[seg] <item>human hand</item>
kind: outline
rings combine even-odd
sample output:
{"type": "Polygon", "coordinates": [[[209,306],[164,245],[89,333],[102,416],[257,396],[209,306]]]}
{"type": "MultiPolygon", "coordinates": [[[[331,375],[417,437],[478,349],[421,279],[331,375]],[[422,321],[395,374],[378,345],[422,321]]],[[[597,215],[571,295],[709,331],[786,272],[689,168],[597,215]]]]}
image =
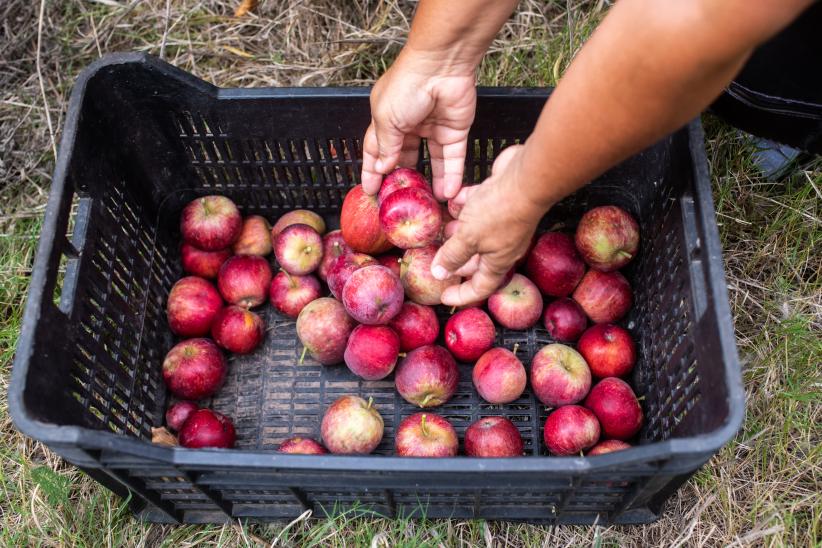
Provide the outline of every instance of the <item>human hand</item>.
{"type": "Polygon", "coordinates": [[[524,145],[517,145],[506,148],[494,162],[491,176],[479,185],[464,188],[455,199],[456,203],[463,206],[458,219],[449,224],[445,233],[450,235],[438,252],[432,264],[432,274],[439,279],[444,279],[453,274],[471,278],[462,284],[449,287],[442,293],[442,302],[447,305],[461,306],[482,300],[495,291],[505,275],[519,258],[526,253],[535,230],[546,208],[528,200],[520,191],[523,179],[522,161],[524,145]]]}
{"type": "Polygon", "coordinates": [[[474,118],[476,103],[475,77],[473,67],[443,68],[442,63],[434,59],[404,51],[393,65],[376,83],[371,93],[372,121],[364,137],[362,181],[364,192],[375,195],[379,190],[383,176],[399,166],[414,167],[417,163],[420,139],[426,138],[430,156],[433,188],[436,198],[441,201],[455,197],[461,186],[469,130],[474,118]]]}

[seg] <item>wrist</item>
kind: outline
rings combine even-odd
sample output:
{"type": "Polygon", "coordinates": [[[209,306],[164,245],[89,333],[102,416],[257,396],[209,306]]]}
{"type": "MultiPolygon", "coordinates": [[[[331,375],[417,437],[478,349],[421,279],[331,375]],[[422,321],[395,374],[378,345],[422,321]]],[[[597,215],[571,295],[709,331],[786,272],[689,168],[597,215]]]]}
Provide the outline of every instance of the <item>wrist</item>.
{"type": "Polygon", "coordinates": [[[552,179],[553,175],[546,159],[546,154],[539,152],[529,139],[522,147],[521,152],[518,156],[517,167],[519,172],[517,177],[518,183],[517,191],[533,209],[537,210],[544,214],[564,197],[557,192],[558,187],[552,179]]]}
{"type": "Polygon", "coordinates": [[[395,64],[403,65],[417,73],[431,77],[448,76],[475,77],[476,71],[484,53],[464,44],[456,43],[450,46],[427,45],[423,46],[413,44],[409,37],[409,41],[402,49],[395,64]]]}

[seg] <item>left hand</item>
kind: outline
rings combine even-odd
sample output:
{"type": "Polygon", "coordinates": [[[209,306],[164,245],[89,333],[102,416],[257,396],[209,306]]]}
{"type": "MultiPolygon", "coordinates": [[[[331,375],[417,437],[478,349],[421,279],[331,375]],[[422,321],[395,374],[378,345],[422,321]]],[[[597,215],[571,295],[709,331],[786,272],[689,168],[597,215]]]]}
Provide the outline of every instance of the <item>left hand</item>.
{"type": "Polygon", "coordinates": [[[463,188],[455,199],[456,203],[464,205],[457,220],[449,224],[446,231],[450,236],[439,250],[432,264],[432,274],[439,279],[444,279],[454,274],[472,278],[460,285],[449,287],[442,293],[442,302],[447,305],[460,306],[479,301],[487,297],[497,289],[504,276],[517,260],[527,252],[533,234],[545,210],[525,197],[521,190],[528,182],[522,180],[522,161],[524,144],[506,148],[494,162],[491,176],[479,185],[463,188]]]}

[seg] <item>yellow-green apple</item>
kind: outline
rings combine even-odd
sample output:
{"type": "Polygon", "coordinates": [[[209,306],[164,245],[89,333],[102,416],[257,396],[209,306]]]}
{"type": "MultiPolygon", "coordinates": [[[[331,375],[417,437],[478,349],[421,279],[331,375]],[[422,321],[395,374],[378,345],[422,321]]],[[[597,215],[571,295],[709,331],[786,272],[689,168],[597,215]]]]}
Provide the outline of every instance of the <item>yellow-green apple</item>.
{"type": "Polygon", "coordinates": [[[582,257],[591,267],[604,272],[613,271],[621,268],[631,261],[637,252],[639,244],[639,228],[635,219],[624,209],[611,205],[594,208],[586,212],[580,220],[576,230],[575,239],[576,246],[582,257]]]}
{"type": "Polygon", "coordinates": [[[378,411],[374,408],[372,398],[367,401],[357,396],[349,395],[341,397],[329,406],[323,417],[321,425],[321,435],[326,448],[332,453],[339,454],[368,454],[375,450],[382,439],[384,430],[384,422],[378,411]]]}
{"type": "Polygon", "coordinates": [[[455,429],[444,417],[428,412],[421,412],[409,416],[402,421],[397,429],[395,440],[395,450],[397,455],[411,457],[452,457],[457,455],[458,447],[458,438],[455,429]]]}

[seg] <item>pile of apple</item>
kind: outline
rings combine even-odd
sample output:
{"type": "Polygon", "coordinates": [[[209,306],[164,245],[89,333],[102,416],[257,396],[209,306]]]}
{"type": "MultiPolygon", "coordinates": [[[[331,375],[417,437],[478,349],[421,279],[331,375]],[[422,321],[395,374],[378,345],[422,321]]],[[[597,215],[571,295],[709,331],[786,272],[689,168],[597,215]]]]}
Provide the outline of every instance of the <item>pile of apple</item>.
{"type": "MultiPolygon", "coordinates": [[[[222,196],[199,197],[184,209],[181,219],[183,269],[190,275],[173,286],[168,303],[169,326],[176,335],[189,338],[173,348],[163,365],[164,380],[179,401],[166,413],[169,427],[180,431],[180,444],[190,447],[232,447],[236,436],[230,419],[192,403],[215,394],[225,378],[226,364],[222,350],[246,354],[259,346],[265,333],[262,319],[250,309],[264,304],[267,297],[278,312],[296,319],[296,330],[305,354],[327,367],[344,361],[354,375],[373,382],[394,374],[395,389],[409,403],[425,410],[405,418],[395,432],[395,451],[400,456],[437,457],[457,455],[459,439],[449,420],[426,409],[445,404],[457,391],[459,376],[456,360],[474,364],[472,379],[478,395],[491,404],[507,404],[520,399],[529,381],[534,395],[552,411],[546,420],[543,439],[554,455],[598,454],[625,448],[642,426],[642,410],[632,389],[624,380],[636,362],[636,349],[629,332],[616,324],[631,308],[632,292],[627,280],[618,272],[638,252],[638,224],[626,211],[612,205],[594,208],[581,217],[575,236],[553,231],[539,236],[520,265],[524,273],[512,271],[488,300],[451,313],[443,328],[443,346],[437,344],[441,329],[435,308],[444,289],[461,281],[458,277],[436,281],[429,269],[444,235],[445,224],[460,212],[454,204],[439,204],[423,174],[403,167],[386,176],[377,197],[366,195],[358,184],[345,196],[340,217],[341,229],[325,233],[325,221],[313,212],[300,209],[284,214],[271,229],[263,217],[251,216],[243,220],[234,203],[222,196]],[[514,349],[495,348],[496,324],[510,330],[528,330],[540,321],[558,343],[546,345],[533,357],[529,373],[514,349]],[[280,272],[274,277],[266,256],[273,250],[280,272]],[[554,299],[543,310],[543,294],[554,299]],[[577,350],[563,344],[577,342],[577,350]]],[[[290,438],[279,447],[281,452],[313,454],[366,454],[374,451],[383,438],[384,422],[372,402],[350,394],[329,405],[320,424],[323,445],[309,438],[290,438]]],[[[525,446],[516,425],[502,416],[477,419],[465,432],[465,454],[483,457],[521,456],[525,446]]]]}

